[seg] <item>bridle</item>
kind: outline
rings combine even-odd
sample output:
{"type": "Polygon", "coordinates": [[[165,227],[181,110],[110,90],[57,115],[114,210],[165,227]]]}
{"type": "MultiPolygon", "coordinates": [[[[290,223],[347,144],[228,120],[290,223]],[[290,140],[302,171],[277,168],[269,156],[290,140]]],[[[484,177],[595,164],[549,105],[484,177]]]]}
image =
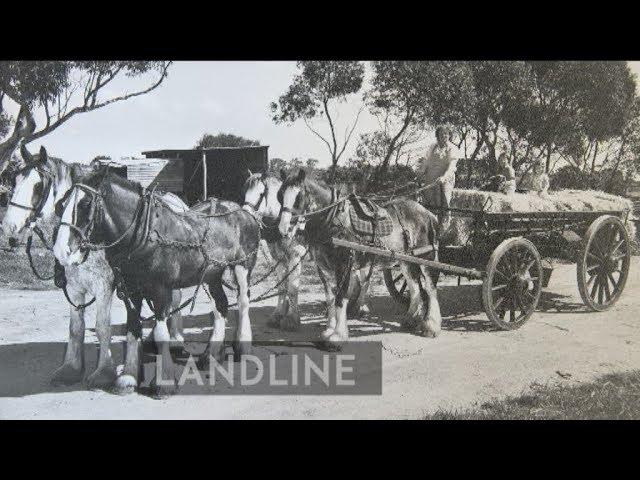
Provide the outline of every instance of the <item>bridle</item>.
{"type": "Polygon", "coordinates": [[[17,172],[18,176],[27,170],[32,168],[40,175],[43,186],[40,200],[36,206],[24,205],[10,201],[9,200],[8,205],[21,209],[29,211],[30,213],[25,224],[22,228],[26,228],[30,226],[42,217],[42,210],[48,199],[52,186],[54,183],[52,174],[48,171],[40,167],[27,167],[17,172]]]}
{"type": "MultiPolygon", "coordinates": [[[[79,263],[83,263],[87,258],[90,251],[106,250],[116,246],[135,228],[140,213],[146,202],[145,198],[149,197],[153,194],[153,190],[142,194],[139,200],[131,222],[125,230],[115,241],[107,244],[96,244],[91,241],[91,237],[95,228],[96,218],[96,212],[102,209],[102,205],[104,196],[103,193],[88,185],[81,183],[74,183],[70,191],[74,189],[80,189],[91,196],[90,204],[91,206],[89,213],[87,224],[84,228],[79,227],[72,223],[61,221],[59,225],[68,227],[73,232],[80,238],[79,250],[85,250],[85,254],[83,260],[79,263]]],[[[72,219],[76,216],[76,212],[77,202],[74,203],[72,219]]]]}
{"type": "Polygon", "coordinates": [[[263,176],[260,176],[260,182],[264,187],[257,201],[253,203],[245,201],[243,205],[248,206],[257,213],[259,213],[259,208],[262,203],[265,199],[268,192],[269,187],[263,176]]]}

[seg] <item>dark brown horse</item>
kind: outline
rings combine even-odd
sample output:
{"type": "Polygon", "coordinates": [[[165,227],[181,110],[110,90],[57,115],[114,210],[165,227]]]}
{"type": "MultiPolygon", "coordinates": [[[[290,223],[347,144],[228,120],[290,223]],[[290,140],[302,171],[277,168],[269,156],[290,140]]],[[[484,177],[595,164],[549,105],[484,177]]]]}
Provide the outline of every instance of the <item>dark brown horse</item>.
{"type": "MultiPolygon", "coordinates": [[[[171,209],[152,191],[146,191],[138,184],[122,178],[112,173],[102,171],[83,179],[82,183],[75,184],[64,204],[64,209],[54,248],[54,254],[63,265],[82,263],[88,249],[104,249],[109,263],[125,281],[128,296],[134,308],[139,309],[143,298],[149,301],[156,316],[154,339],[161,353],[163,378],[168,377],[170,381],[155,378],[155,386],[160,393],[172,393],[176,390],[174,366],[168,345],[169,337],[166,322],[171,312],[172,290],[203,284],[207,284],[215,304],[211,314],[214,326],[205,355],[219,361],[224,359],[224,343],[228,303],[222,284],[222,276],[226,269],[232,269],[238,286],[239,321],[234,349],[238,356],[250,352],[252,336],[249,315],[249,286],[251,272],[255,264],[260,237],[259,226],[251,215],[232,202],[223,202],[215,213],[192,212],[177,213],[171,209]]],[[[140,380],[140,327],[136,318],[128,319],[127,350],[124,372],[116,383],[121,389],[133,383],[137,385],[140,380]]]]}
{"type": "MultiPolygon", "coordinates": [[[[331,237],[346,237],[350,239],[353,231],[349,213],[349,202],[345,199],[336,201],[329,188],[307,178],[303,169],[297,173],[288,175],[282,171],[283,182],[278,194],[282,204],[279,227],[282,234],[287,235],[297,218],[306,218],[305,237],[314,253],[320,276],[325,288],[328,316],[327,329],[321,334],[328,347],[336,347],[349,338],[346,311],[350,273],[353,269],[368,267],[373,264],[378,267],[388,267],[396,262],[366,254],[356,253],[344,248],[333,246],[331,237]]],[[[413,248],[434,245],[437,223],[436,217],[415,201],[399,198],[388,203],[385,208],[393,224],[392,233],[379,239],[382,247],[399,252],[410,252],[413,248]]],[[[411,301],[409,311],[412,323],[417,322],[422,335],[434,337],[440,332],[441,318],[436,289],[426,268],[415,264],[401,262],[401,267],[408,284],[411,301]]]]}

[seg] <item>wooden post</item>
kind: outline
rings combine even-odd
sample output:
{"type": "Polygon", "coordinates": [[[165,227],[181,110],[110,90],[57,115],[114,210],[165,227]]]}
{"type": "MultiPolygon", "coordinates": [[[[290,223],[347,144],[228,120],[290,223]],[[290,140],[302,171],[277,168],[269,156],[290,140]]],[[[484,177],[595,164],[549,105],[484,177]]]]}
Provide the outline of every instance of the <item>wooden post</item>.
{"type": "Polygon", "coordinates": [[[202,155],[203,179],[203,201],[207,199],[208,196],[207,191],[207,163],[206,152],[203,148],[202,155]]]}

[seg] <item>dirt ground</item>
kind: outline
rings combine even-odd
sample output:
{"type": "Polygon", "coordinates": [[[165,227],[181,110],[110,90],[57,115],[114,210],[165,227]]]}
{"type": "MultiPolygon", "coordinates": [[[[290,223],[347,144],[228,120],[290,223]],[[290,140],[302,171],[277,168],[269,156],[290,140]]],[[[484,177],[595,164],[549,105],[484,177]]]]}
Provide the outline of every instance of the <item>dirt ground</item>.
{"type": "MultiPolygon", "coordinates": [[[[575,279],[575,265],[558,265],[541,302],[542,309],[521,329],[511,332],[494,331],[481,310],[479,288],[473,285],[454,286],[454,279],[446,279],[439,288],[442,310],[445,319],[443,331],[437,339],[427,339],[399,330],[398,311],[378,278],[372,290],[371,313],[363,319],[350,321],[351,335],[355,341],[381,341],[383,346],[383,395],[361,396],[175,396],[158,400],[138,393],[122,397],[103,391],[90,391],[82,384],[71,387],[51,387],[47,381],[62,357],[42,351],[46,342],[66,342],[69,310],[61,291],[0,290],[0,385],[5,396],[0,397],[0,418],[26,419],[35,418],[169,419],[192,418],[347,418],[420,418],[439,409],[468,408],[494,398],[519,394],[541,384],[578,384],[603,374],[640,368],[640,257],[633,257],[626,291],[616,306],[607,313],[587,313],[580,300],[575,279]]],[[[276,299],[253,305],[251,314],[255,340],[315,341],[324,321],[321,289],[317,276],[305,275],[302,294],[303,326],[299,332],[287,333],[268,327],[266,322],[276,299]]],[[[207,298],[201,294],[192,316],[185,316],[186,335],[206,333],[209,323],[207,298]]],[[[117,299],[113,303],[114,342],[122,341],[125,309],[117,299]]],[[[86,342],[95,343],[93,306],[87,312],[86,342]]]]}

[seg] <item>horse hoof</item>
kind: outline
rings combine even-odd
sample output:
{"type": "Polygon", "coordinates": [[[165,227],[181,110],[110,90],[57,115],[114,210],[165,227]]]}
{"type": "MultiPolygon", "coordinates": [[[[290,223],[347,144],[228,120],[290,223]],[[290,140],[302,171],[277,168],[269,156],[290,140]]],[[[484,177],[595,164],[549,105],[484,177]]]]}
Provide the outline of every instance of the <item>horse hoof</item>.
{"type": "Polygon", "coordinates": [[[320,336],[322,340],[326,340],[332,335],[336,332],[335,331],[333,328],[329,327],[327,327],[320,335],[320,336]]]}
{"type": "Polygon", "coordinates": [[[439,325],[435,322],[431,321],[424,321],[422,324],[422,329],[421,329],[423,337],[432,338],[436,338],[439,334],[441,329],[439,325]]]}
{"type": "Polygon", "coordinates": [[[234,362],[240,362],[243,355],[251,355],[252,351],[252,346],[251,342],[243,341],[234,341],[232,347],[233,345],[234,357],[234,362]]]}
{"type": "Polygon", "coordinates": [[[339,333],[334,331],[331,335],[324,339],[324,348],[328,351],[341,351],[344,343],[348,340],[347,336],[339,334],[339,333]]]}
{"type": "Polygon", "coordinates": [[[64,364],[56,370],[52,376],[51,380],[51,384],[55,386],[66,385],[70,385],[78,383],[82,381],[84,374],[84,368],[77,369],[68,364],[64,364]]]}
{"type": "Polygon", "coordinates": [[[114,393],[120,395],[128,395],[134,393],[138,387],[138,383],[135,377],[131,375],[125,374],[117,377],[113,388],[114,393]]]}
{"type": "Polygon", "coordinates": [[[282,318],[280,324],[282,329],[286,331],[297,331],[300,327],[301,324],[299,314],[288,314],[282,318]]]}
{"type": "Polygon", "coordinates": [[[93,372],[87,379],[87,386],[91,389],[99,388],[98,389],[109,387],[114,383],[117,377],[116,369],[112,362],[111,362],[93,372]]]}

